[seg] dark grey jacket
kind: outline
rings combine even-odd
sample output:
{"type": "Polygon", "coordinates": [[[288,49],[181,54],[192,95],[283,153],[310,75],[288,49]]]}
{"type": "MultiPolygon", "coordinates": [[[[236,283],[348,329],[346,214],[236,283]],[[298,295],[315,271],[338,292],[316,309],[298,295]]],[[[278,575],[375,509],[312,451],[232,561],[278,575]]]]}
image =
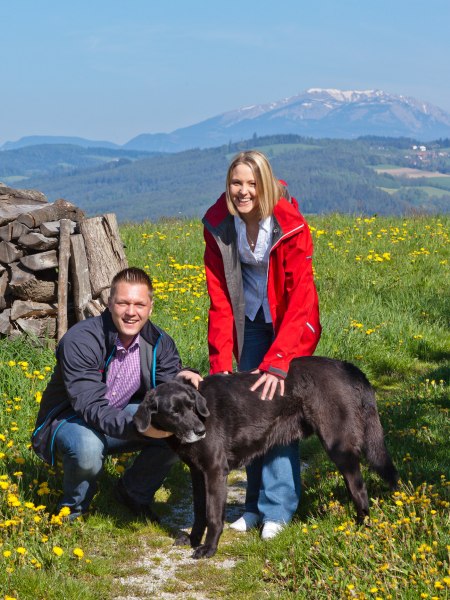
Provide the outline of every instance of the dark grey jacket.
{"type": "MultiPolygon", "coordinates": [[[[138,440],[146,440],[145,436],[140,435],[132,422],[132,417],[121,410],[110,406],[105,396],[106,390],[106,372],[109,363],[114,356],[118,334],[108,309],[103,314],[80,322],[71,327],[61,340],[56,350],[57,362],[50,381],[43,394],[32,439],[33,448],[40,458],[54,465],[54,440],[57,429],[69,419],[80,417],[92,428],[107,435],[121,439],[138,440]]],[[[174,378],[182,369],[181,360],[173,339],[148,320],[140,334],[141,387],[133,400],[142,398],[146,391],[161,383],[174,378]]]]}

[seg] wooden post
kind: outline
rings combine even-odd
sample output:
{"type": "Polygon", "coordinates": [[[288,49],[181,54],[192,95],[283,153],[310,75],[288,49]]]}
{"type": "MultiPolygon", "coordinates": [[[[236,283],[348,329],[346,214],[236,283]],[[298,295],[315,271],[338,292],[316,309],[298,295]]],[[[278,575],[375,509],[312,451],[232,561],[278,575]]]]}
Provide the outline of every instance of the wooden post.
{"type": "Polygon", "coordinates": [[[71,254],[70,258],[72,286],[74,307],[77,321],[83,320],[87,318],[86,311],[86,306],[92,299],[91,289],[89,275],[89,267],[83,237],[81,234],[70,235],[71,254]]]}
{"type": "Polygon", "coordinates": [[[59,260],[58,277],[58,301],[57,324],[57,341],[59,342],[62,337],[67,330],[68,326],[67,308],[68,294],[68,270],[70,254],[70,232],[71,224],[69,219],[60,219],[60,226],[59,260]]]}
{"type": "Polygon", "coordinates": [[[112,278],[121,270],[127,267],[128,265],[115,214],[109,213],[100,217],[93,217],[80,222],[80,230],[84,240],[89,268],[89,272],[92,294],[93,299],[101,297],[101,301],[105,304],[107,299],[112,278]]]}

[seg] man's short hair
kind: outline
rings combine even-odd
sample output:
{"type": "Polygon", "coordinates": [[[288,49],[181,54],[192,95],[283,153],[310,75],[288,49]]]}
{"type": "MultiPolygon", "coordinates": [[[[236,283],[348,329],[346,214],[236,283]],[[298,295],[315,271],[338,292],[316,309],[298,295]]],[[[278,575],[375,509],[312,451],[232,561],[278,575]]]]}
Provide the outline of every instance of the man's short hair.
{"type": "Polygon", "coordinates": [[[153,297],[153,285],[150,276],[142,269],[135,267],[129,267],[118,272],[112,279],[110,291],[110,297],[113,297],[116,291],[117,285],[120,283],[136,284],[147,285],[149,296],[152,301],[153,297]]]}

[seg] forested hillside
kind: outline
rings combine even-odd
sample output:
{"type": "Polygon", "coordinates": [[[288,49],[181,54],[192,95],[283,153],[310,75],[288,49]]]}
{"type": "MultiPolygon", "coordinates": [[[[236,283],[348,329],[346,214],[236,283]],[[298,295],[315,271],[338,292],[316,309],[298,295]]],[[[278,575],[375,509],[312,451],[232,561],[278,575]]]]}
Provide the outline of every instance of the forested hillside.
{"type": "Polygon", "coordinates": [[[313,139],[290,135],[255,137],[247,141],[204,150],[195,149],[174,154],[149,155],[145,153],[119,151],[108,149],[84,149],[73,146],[38,146],[0,153],[0,181],[19,187],[38,189],[46,194],[51,202],[60,196],[75,203],[91,215],[114,211],[121,222],[174,216],[200,216],[223,190],[226,171],[231,157],[241,149],[258,148],[270,157],[276,176],[287,181],[292,194],[298,198],[302,211],[306,213],[397,214],[430,213],[450,213],[450,141],[444,140],[423,146],[413,140],[398,138],[363,138],[356,140],[313,139]]]}

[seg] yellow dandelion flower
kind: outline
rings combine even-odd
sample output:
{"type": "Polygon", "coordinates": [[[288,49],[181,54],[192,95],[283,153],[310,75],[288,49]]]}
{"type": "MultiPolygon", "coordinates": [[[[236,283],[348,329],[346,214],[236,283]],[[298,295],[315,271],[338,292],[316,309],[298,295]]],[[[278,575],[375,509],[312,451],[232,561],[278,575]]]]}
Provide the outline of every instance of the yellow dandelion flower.
{"type": "Polygon", "coordinates": [[[18,554],[25,555],[27,552],[26,548],[22,547],[18,547],[17,549],[16,547],[16,551],[18,554]]]}
{"type": "Polygon", "coordinates": [[[77,547],[73,549],[73,553],[76,557],[80,559],[83,558],[84,554],[83,550],[80,548],[77,547]]]}
{"type": "Polygon", "coordinates": [[[5,558],[9,558],[11,556],[12,552],[9,550],[5,550],[4,552],[3,550],[3,555],[5,558]]]}
{"type": "Polygon", "coordinates": [[[62,556],[62,555],[64,552],[62,548],[57,546],[54,546],[52,550],[55,555],[59,557],[62,556]]]}

